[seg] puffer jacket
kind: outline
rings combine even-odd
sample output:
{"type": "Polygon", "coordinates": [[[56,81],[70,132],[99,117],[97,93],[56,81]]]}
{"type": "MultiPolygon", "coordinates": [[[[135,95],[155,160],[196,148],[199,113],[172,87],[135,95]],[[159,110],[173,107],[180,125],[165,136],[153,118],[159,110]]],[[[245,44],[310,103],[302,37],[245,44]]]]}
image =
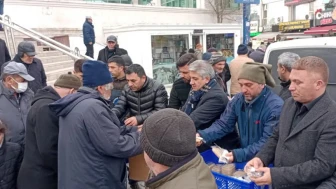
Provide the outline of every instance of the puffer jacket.
{"type": "Polygon", "coordinates": [[[156,81],[152,79],[147,77],[146,81],[144,85],[140,91],[132,91],[127,84],[120,97],[116,106],[111,110],[116,114],[119,119],[129,110],[130,116],[135,116],[138,124],[140,125],[151,115],[155,112],[167,107],[168,100],[168,96],[164,86],[156,81]]]}
{"type": "Polygon", "coordinates": [[[3,189],[16,189],[16,182],[18,173],[22,159],[22,149],[20,145],[15,143],[10,142],[6,142],[6,140],[4,140],[0,148],[0,188],[3,189]]]}
{"type": "Polygon", "coordinates": [[[200,153],[194,152],[196,153],[192,154],[184,160],[175,165],[167,170],[152,178],[146,182],[146,189],[215,189],[217,188],[215,180],[208,167],[205,163],[203,159],[199,154],[200,153]]]}

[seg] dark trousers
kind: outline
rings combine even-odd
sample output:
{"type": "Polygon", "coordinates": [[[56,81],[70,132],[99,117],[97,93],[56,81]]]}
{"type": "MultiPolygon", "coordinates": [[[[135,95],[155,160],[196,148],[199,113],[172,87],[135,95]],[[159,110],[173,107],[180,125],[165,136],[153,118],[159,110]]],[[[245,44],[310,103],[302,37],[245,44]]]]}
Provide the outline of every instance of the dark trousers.
{"type": "Polygon", "coordinates": [[[93,43],[92,45],[88,44],[85,44],[86,48],[86,54],[85,55],[90,57],[93,58],[94,58],[94,54],[93,43]]]}

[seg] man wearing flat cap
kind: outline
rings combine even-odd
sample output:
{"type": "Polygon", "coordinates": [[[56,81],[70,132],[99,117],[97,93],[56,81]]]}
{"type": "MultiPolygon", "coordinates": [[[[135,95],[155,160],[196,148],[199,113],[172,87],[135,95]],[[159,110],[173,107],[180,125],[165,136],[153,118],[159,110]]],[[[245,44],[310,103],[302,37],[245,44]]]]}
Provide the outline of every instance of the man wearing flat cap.
{"type": "Polygon", "coordinates": [[[81,81],[77,76],[70,74],[62,74],[56,81],[53,86],[49,86],[37,91],[32,102],[32,105],[28,113],[26,130],[25,147],[25,151],[23,161],[20,170],[17,184],[19,189],[35,189],[40,188],[57,189],[57,156],[59,125],[59,120],[56,114],[49,107],[50,104],[68,95],[76,92],[81,85],[81,81]]]}
{"type": "Polygon", "coordinates": [[[116,36],[112,35],[111,35],[107,37],[107,46],[103,49],[99,51],[98,59],[97,60],[107,63],[110,58],[116,55],[120,55],[119,56],[128,54],[128,52],[124,49],[119,47],[118,41],[116,36]]]}
{"type": "Polygon", "coordinates": [[[211,145],[212,142],[227,135],[235,130],[236,123],[238,123],[238,131],[240,138],[241,148],[232,150],[227,156],[230,162],[245,162],[253,158],[264,144],[272,133],[274,128],[278,123],[283,104],[283,100],[273,92],[268,86],[273,87],[275,86],[275,82],[271,75],[271,65],[251,62],[243,65],[238,77],[238,81],[241,87],[241,93],[238,93],[228,104],[225,111],[221,115],[220,119],[216,120],[210,127],[204,130],[200,130],[197,135],[202,137],[206,143],[211,145]]]}
{"type": "MultiPolygon", "coordinates": [[[[33,81],[28,81],[28,86],[35,94],[39,88],[40,89],[41,89],[47,85],[47,79],[43,65],[40,59],[36,58],[35,57],[36,53],[34,44],[30,42],[26,41],[24,41],[19,43],[18,48],[18,52],[16,56],[14,57],[13,61],[23,64],[26,68],[29,74],[30,75],[35,78],[33,81]]],[[[3,71],[3,67],[7,65],[7,63],[6,63],[1,67],[3,71]]]]}
{"type": "Polygon", "coordinates": [[[25,132],[26,124],[26,120],[31,101],[34,95],[34,94],[28,87],[28,82],[35,80],[32,76],[28,74],[26,67],[23,64],[11,61],[4,67],[1,77],[0,88],[0,119],[6,124],[8,128],[8,132],[6,136],[6,140],[12,142],[17,143],[23,145],[24,143],[25,132]]]}
{"type": "Polygon", "coordinates": [[[58,188],[67,189],[105,188],[114,189],[126,189],[126,159],[133,156],[141,153],[140,142],[140,134],[136,126],[131,127],[122,125],[116,115],[112,112],[108,101],[111,96],[113,77],[109,71],[107,65],[100,61],[86,61],[83,65],[83,85],[75,94],[69,95],[51,104],[50,107],[59,117],[58,168],[58,188]]]}

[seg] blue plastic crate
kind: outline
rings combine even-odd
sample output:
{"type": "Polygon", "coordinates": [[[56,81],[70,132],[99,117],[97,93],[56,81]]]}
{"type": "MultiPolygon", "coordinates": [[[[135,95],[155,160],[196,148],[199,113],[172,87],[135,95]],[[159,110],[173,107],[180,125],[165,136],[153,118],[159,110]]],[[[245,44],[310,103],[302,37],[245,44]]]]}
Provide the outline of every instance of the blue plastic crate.
{"type": "MultiPolygon", "coordinates": [[[[256,185],[252,182],[247,182],[228,176],[224,175],[214,172],[212,172],[215,178],[218,189],[268,189],[268,186],[261,186],[261,187],[256,185]]],[[[213,150],[209,150],[202,153],[201,154],[206,164],[207,163],[213,163],[218,164],[218,157],[211,151],[213,150]]],[[[246,163],[235,163],[236,169],[241,169],[243,170],[246,163]]]]}

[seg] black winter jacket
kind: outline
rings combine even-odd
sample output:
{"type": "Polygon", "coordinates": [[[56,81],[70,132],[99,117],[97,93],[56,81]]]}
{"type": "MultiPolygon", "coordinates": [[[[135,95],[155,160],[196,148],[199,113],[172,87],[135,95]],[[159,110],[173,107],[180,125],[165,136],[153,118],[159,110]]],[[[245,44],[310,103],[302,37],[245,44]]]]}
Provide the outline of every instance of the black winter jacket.
{"type": "Polygon", "coordinates": [[[4,40],[0,39],[0,70],[2,66],[5,62],[7,62],[11,60],[11,59],[8,49],[4,40]]]}
{"type": "MultiPolygon", "coordinates": [[[[16,55],[13,60],[13,61],[24,64],[26,67],[29,75],[30,75],[35,78],[35,80],[28,82],[28,87],[35,93],[36,93],[38,89],[42,89],[42,88],[47,86],[47,79],[43,65],[40,59],[34,58],[33,63],[31,64],[27,64],[22,61],[19,55],[16,55]]],[[[4,63],[1,70],[3,70],[3,68],[10,62],[4,63]]]]}
{"type": "Polygon", "coordinates": [[[24,157],[18,178],[18,189],[57,189],[57,159],[58,137],[59,129],[58,124],[59,122],[55,112],[51,111],[48,105],[56,101],[61,98],[52,87],[48,86],[40,90],[38,90],[32,102],[31,108],[28,114],[27,121],[25,142],[26,141],[24,157]]]}
{"type": "Polygon", "coordinates": [[[0,149],[0,188],[3,189],[16,189],[17,187],[16,182],[18,173],[22,159],[22,150],[20,145],[16,143],[8,142],[5,141],[7,140],[3,140],[3,143],[0,149]]]}
{"type": "Polygon", "coordinates": [[[140,91],[132,91],[127,84],[122,93],[116,106],[111,110],[116,114],[119,119],[125,114],[125,112],[129,110],[131,116],[135,116],[139,125],[143,123],[151,114],[167,107],[168,99],[167,93],[164,86],[156,81],[152,79],[147,77],[147,79],[144,85],[140,91]]]}
{"type": "Polygon", "coordinates": [[[188,98],[191,87],[192,86],[188,83],[184,82],[182,78],[176,80],[173,85],[170,94],[168,107],[171,108],[177,109],[181,109],[183,105],[184,105],[188,98]]]}
{"type": "Polygon", "coordinates": [[[115,55],[119,55],[119,56],[123,55],[128,54],[127,50],[123,49],[124,48],[120,48],[118,47],[120,46],[116,45],[115,49],[109,53],[109,50],[107,46],[103,49],[99,51],[98,58],[97,60],[107,63],[108,63],[108,59],[115,55]]]}
{"type": "MultiPolygon", "coordinates": [[[[194,122],[196,130],[202,130],[207,128],[211,126],[216,120],[220,118],[221,114],[224,112],[229,101],[228,97],[224,92],[218,83],[201,97],[200,101],[197,104],[195,109],[189,116],[194,122]]],[[[235,131],[216,141],[215,142],[216,144],[226,149],[231,150],[240,147],[239,137],[236,131],[235,131]]],[[[198,148],[199,152],[202,152],[209,149],[209,146],[203,145],[198,148]]],[[[186,106],[182,106],[182,111],[185,111],[186,106]]]]}

